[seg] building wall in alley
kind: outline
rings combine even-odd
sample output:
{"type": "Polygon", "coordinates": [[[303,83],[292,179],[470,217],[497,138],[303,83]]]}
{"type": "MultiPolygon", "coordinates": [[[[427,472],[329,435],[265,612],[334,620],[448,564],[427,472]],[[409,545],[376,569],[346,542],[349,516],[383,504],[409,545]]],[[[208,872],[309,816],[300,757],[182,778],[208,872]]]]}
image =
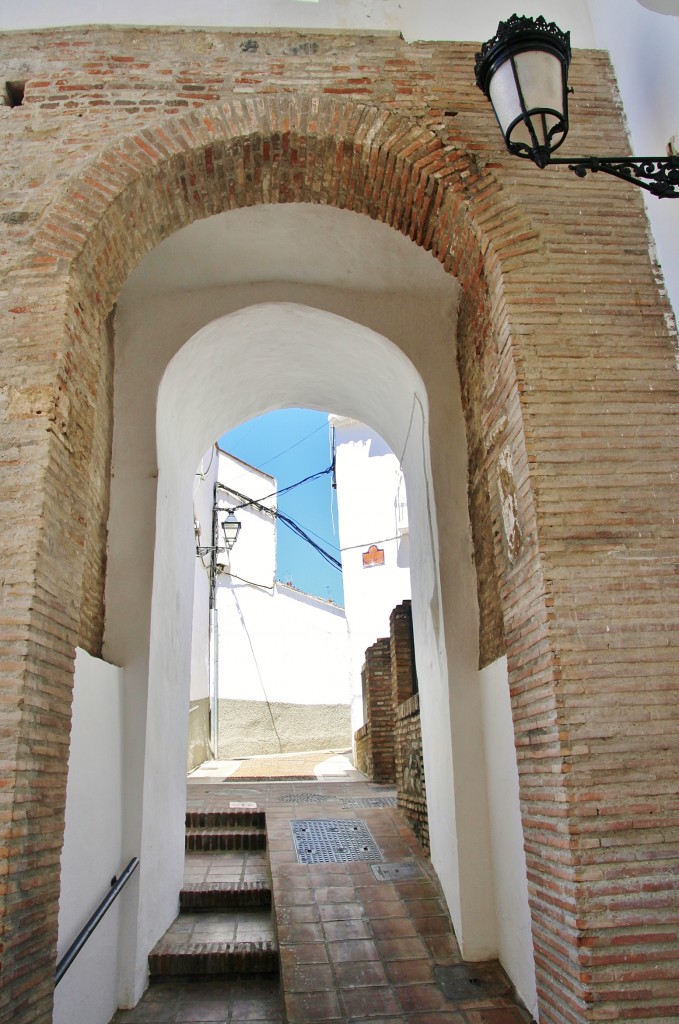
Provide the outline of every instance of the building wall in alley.
{"type": "MultiPolygon", "coordinates": [[[[276,580],[276,479],[217,449],[211,482],[201,483],[198,493],[217,484],[217,504],[222,511],[233,507],[242,527],[232,551],[217,554],[214,666],[218,696],[217,756],[231,758],[257,754],[341,748],[351,745],[347,630],[344,611],[331,602],[301,592],[276,580]],[[248,499],[255,499],[262,507],[247,504],[248,499]]],[[[205,622],[206,605],[197,599],[193,616],[205,622]]],[[[200,682],[201,665],[194,685],[205,690],[205,682],[200,682]]],[[[201,524],[201,543],[205,543],[205,522],[201,524]]],[[[202,564],[198,574],[206,575],[202,564]]]]}
{"type": "Polygon", "coordinates": [[[389,631],[389,616],[397,603],[410,597],[410,547],[405,482],[398,458],[379,435],[367,425],[339,416],[331,416],[335,437],[338,517],[347,626],[350,646],[352,701],[352,725],[354,733],[364,722],[361,676],[366,650],[389,631]]]}

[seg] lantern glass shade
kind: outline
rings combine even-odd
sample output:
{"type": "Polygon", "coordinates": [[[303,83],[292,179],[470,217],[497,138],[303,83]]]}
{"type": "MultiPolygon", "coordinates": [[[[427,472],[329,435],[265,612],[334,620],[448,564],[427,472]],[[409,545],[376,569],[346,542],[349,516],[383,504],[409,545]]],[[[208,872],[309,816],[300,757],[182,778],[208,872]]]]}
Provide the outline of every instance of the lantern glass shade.
{"type": "Polygon", "coordinates": [[[563,99],[562,66],[560,60],[552,54],[542,51],[528,51],[508,59],[494,74],[489,86],[490,98],[509,150],[520,155],[530,157],[534,151],[553,151],[561,144],[567,131],[563,113],[563,99]]]}
{"type": "Polygon", "coordinates": [[[509,151],[517,155],[530,158],[541,167],[546,165],[552,152],[564,141],[568,130],[567,96],[568,92],[567,75],[570,58],[569,37],[552,23],[547,24],[543,18],[534,19],[515,15],[507,22],[500,23],[496,37],[488,42],[477,56],[476,73],[477,83],[490,99],[509,151]]]}
{"type": "Polygon", "coordinates": [[[237,520],[233,512],[230,512],[226,518],[222,521],[222,529],[224,534],[226,550],[230,551],[233,548],[241,528],[241,522],[237,520]]]}

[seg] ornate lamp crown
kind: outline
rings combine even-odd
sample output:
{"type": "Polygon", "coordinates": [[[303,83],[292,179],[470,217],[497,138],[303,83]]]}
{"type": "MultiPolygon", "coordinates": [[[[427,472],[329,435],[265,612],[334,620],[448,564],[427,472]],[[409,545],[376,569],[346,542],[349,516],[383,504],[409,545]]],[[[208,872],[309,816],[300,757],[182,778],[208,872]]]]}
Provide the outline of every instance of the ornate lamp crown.
{"type": "Polygon", "coordinates": [[[660,198],[679,197],[679,156],[661,157],[607,157],[555,158],[551,155],[564,141],[568,132],[568,70],[571,58],[570,35],[542,16],[535,18],[514,14],[506,21],[500,22],[495,36],[483,45],[476,55],[475,72],[477,85],[491,101],[509,152],[530,159],[542,169],[550,163],[565,164],[580,177],[586,177],[587,173],[601,171],[640,186],[660,198]]]}

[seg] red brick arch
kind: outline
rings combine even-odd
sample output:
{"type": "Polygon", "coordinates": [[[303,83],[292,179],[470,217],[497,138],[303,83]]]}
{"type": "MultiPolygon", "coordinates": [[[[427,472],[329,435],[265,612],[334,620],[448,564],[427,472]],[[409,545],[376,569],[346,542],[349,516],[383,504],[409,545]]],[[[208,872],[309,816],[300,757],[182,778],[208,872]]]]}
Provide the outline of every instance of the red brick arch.
{"type": "MultiPolygon", "coordinates": [[[[460,143],[449,146],[434,128],[380,108],[328,99],[267,97],[213,106],[168,120],[116,142],[86,166],[50,207],[36,235],[31,270],[64,283],[65,323],[52,425],[54,478],[62,493],[78,496],[83,469],[77,454],[94,430],[90,381],[104,391],[98,369],[106,339],[101,329],[130,272],[148,251],[189,222],[234,208],[276,202],[322,203],[363,213],[396,228],[432,254],[460,281],[459,360],[468,431],[470,504],[480,585],[482,657],[488,663],[507,646],[516,713],[515,728],[519,750],[530,750],[530,771],[522,771],[522,796],[543,1021],[584,1020],[591,984],[575,953],[583,922],[578,919],[570,824],[565,813],[569,780],[560,773],[568,745],[556,696],[560,664],[550,632],[552,613],[542,572],[516,362],[511,337],[527,266],[539,264],[546,244],[524,211],[460,143]],[[516,516],[517,529],[503,540],[501,499],[516,516]],[[544,842],[546,816],[554,840],[553,845],[544,842]],[[494,483],[504,457],[501,493],[494,483]],[[576,1010],[563,1015],[564,998],[576,1010]],[[558,885],[548,876],[556,868],[558,885]]],[[[55,798],[42,867],[49,904],[41,961],[49,964],[56,928],[56,895],[66,762],[55,772],[55,798]]],[[[101,508],[84,509],[78,497],[70,507],[64,500],[50,528],[65,530],[82,553],[101,508]]],[[[68,665],[45,665],[36,654],[35,671],[51,681],[51,699],[68,704],[70,677],[68,665]]],[[[77,627],[65,617],[63,648],[78,643],[97,649],[97,612],[77,627]]],[[[64,559],[60,587],[65,594],[83,572],[81,564],[64,559]]],[[[27,830],[20,835],[10,873],[20,874],[23,850],[35,837],[27,830]]],[[[28,785],[27,800],[38,806],[41,792],[28,785]]],[[[69,722],[65,714],[59,722],[64,750],[69,722]]],[[[34,950],[16,950],[15,963],[28,955],[39,964],[34,950]]],[[[95,566],[101,580],[101,558],[95,566]]]]}

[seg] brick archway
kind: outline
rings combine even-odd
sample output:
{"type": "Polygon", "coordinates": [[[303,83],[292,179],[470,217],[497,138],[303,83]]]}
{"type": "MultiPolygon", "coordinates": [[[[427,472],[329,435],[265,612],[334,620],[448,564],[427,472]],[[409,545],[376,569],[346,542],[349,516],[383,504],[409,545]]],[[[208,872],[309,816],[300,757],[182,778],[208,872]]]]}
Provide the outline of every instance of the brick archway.
{"type": "MultiPolygon", "coordinates": [[[[589,1020],[595,1001],[610,1003],[605,974],[592,967],[591,946],[610,945],[586,884],[594,876],[585,852],[589,846],[578,801],[588,802],[570,779],[578,752],[570,745],[574,724],[562,686],[564,656],[577,677],[587,657],[555,610],[553,590],[555,549],[550,550],[550,580],[545,580],[544,551],[535,500],[536,467],[544,455],[535,447],[541,421],[532,404],[526,377],[536,378],[534,350],[516,341],[534,308],[525,296],[535,287],[550,288],[550,271],[534,272],[551,258],[548,246],[522,210],[460,144],[449,147],[430,127],[383,109],[323,99],[275,97],[211,107],[139,132],[108,148],[86,168],[53,205],[37,234],[31,263],[21,271],[33,276],[44,302],[35,319],[45,344],[40,379],[26,401],[27,437],[36,418],[45,417],[49,428],[40,434],[42,513],[56,496],[49,515],[34,527],[30,592],[18,594],[22,664],[11,669],[16,690],[16,754],[5,930],[8,999],[34,977],[36,994],[31,1020],[47,1019],[51,996],[49,976],[55,941],[59,852],[63,815],[72,650],[76,641],[96,652],[100,641],[105,499],[100,485],[83,497],[81,482],[105,448],[105,427],[98,432],[106,397],[108,334],[105,321],[131,268],[163,238],[192,220],[235,207],[268,202],[320,202],[355,210],[388,223],[428,250],[459,280],[463,290],[458,341],[470,460],[470,506],[479,575],[482,661],[489,662],[507,646],[522,784],[522,798],[542,1019],[550,1022],[589,1020]],[[39,944],[23,941],[34,900],[25,894],[33,887],[48,909],[40,914],[39,944]],[[27,852],[35,849],[29,880],[19,882],[27,852]],[[40,799],[46,771],[53,782],[49,805],[40,799]]],[[[623,906],[614,927],[625,927],[623,906]]]]}

